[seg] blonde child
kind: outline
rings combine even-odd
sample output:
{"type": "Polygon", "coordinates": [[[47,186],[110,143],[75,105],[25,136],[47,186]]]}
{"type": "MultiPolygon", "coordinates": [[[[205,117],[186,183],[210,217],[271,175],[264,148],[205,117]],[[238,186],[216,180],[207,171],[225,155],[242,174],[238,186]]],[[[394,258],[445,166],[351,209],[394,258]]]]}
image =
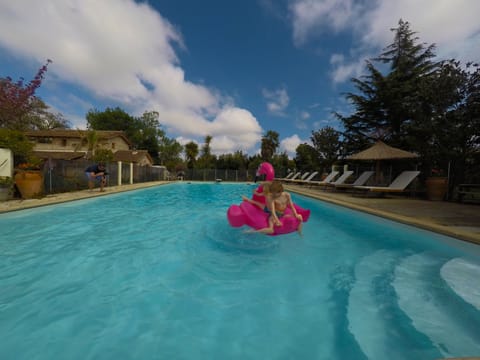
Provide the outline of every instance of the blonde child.
{"type": "Polygon", "coordinates": [[[263,183],[262,184],[262,190],[263,191],[259,192],[256,190],[254,191],[254,195],[260,196],[264,196],[266,199],[265,204],[255,200],[245,197],[247,196],[242,196],[242,200],[246,201],[258,207],[263,210],[267,211],[267,197],[269,193],[269,188],[271,184],[271,182],[265,182],[263,183]]]}
{"type": "Polygon", "coordinates": [[[246,200],[255,205],[260,207],[270,214],[268,221],[268,227],[261,229],[255,231],[266,234],[272,234],[274,231],[274,226],[281,226],[282,224],[279,218],[292,216],[291,214],[285,215],[286,208],[289,206],[294,217],[300,221],[297,231],[301,234],[303,222],[302,215],[298,214],[292,201],[289,193],[284,191],[283,185],[280,181],[274,180],[268,187],[268,192],[266,195],[266,202],[265,206],[253,200],[248,199],[246,200]]]}

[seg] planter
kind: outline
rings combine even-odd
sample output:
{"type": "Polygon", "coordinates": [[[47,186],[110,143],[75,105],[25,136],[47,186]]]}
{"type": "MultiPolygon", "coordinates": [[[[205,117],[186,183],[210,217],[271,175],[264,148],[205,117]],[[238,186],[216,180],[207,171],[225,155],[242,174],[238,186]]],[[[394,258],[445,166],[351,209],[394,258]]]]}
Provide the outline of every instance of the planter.
{"type": "Polygon", "coordinates": [[[43,189],[44,183],[42,171],[28,170],[17,172],[15,176],[15,183],[23,199],[29,199],[42,196],[43,194],[43,189]]]}
{"type": "Polygon", "coordinates": [[[448,179],[445,177],[431,177],[426,179],[426,183],[427,199],[434,201],[440,201],[444,200],[448,187],[448,179]]]}
{"type": "Polygon", "coordinates": [[[11,189],[10,187],[0,187],[0,201],[5,201],[10,199],[10,195],[11,189]]]}

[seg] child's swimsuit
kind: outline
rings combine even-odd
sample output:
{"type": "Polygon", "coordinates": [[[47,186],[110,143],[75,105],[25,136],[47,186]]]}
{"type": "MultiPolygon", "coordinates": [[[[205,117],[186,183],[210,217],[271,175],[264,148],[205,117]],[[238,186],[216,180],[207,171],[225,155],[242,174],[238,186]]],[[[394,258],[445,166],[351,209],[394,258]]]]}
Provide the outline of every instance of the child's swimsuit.
{"type": "MultiPolygon", "coordinates": [[[[285,212],[275,211],[276,214],[278,218],[279,218],[283,217],[284,213],[285,212]]],[[[270,214],[271,214],[270,208],[269,210],[267,206],[264,207],[264,212],[270,214]]]]}

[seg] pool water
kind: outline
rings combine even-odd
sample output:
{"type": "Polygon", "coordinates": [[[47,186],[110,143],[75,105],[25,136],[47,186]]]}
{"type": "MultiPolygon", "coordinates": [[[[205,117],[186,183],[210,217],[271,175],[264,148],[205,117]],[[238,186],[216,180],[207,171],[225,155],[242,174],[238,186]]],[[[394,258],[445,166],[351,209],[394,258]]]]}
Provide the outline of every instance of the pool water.
{"type": "Polygon", "coordinates": [[[294,202],[313,211],[300,236],[296,233],[275,237],[245,233],[243,229],[229,227],[225,213],[231,204],[240,202],[241,194],[250,195],[256,186],[245,184],[195,184],[181,183],[0,215],[0,359],[428,359],[457,356],[480,356],[480,248],[474,245],[293,194],[294,202]]]}

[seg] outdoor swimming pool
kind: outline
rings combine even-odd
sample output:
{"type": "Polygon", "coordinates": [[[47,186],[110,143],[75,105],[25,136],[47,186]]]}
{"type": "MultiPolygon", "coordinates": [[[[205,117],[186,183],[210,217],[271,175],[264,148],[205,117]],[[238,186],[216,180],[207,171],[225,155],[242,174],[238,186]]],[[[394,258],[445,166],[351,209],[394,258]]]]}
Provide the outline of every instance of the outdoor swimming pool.
{"type": "Polygon", "coordinates": [[[245,233],[228,225],[225,212],[232,203],[239,203],[242,194],[250,195],[255,186],[243,184],[192,184],[182,183],[0,215],[0,359],[360,359],[434,359],[453,356],[480,356],[480,292],[478,279],[480,272],[480,247],[311,199],[293,195],[298,205],[313,210],[310,219],[305,225],[303,238],[296,233],[274,237],[245,233]]]}

